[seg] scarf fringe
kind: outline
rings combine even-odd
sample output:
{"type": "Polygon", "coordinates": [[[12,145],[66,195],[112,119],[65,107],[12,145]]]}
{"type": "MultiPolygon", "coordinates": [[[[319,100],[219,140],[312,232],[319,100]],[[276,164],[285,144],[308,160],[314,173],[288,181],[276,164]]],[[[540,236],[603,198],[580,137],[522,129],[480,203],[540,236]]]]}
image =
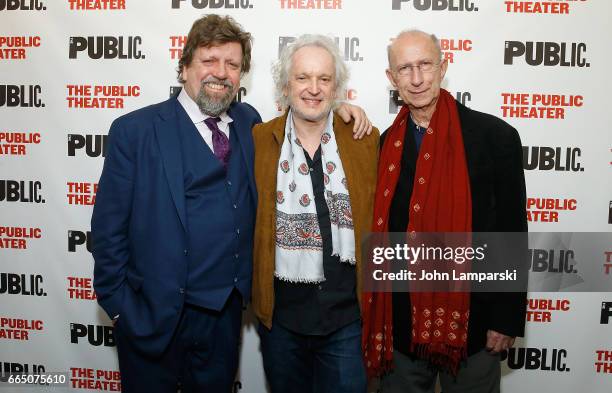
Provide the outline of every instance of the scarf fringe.
{"type": "Polygon", "coordinates": [[[283,276],[275,272],[275,277],[283,281],[291,283],[299,283],[314,284],[318,284],[325,281],[325,276],[321,279],[315,279],[300,277],[289,277],[283,276]]]}
{"type": "Polygon", "coordinates": [[[338,254],[340,253],[333,253],[332,256],[337,256],[340,258],[340,262],[344,263],[348,263],[352,265],[355,265],[356,263],[356,258],[354,257],[342,257],[338,254]]]}
{"type": "Polygon", "coordinates": [[[467,359],[467,350],[465,346],[459,347],[454,347],[444,343],[440,343],[436,344],[432,343],[421,343],[419,344],[411,343],[410,351],[416,355],[420,359],[425,360],[432,366],[439,370],[444,371],[456,377],[461,363],[467,359]],[[434,350],[433,346],[438,347],[434,350]]]}

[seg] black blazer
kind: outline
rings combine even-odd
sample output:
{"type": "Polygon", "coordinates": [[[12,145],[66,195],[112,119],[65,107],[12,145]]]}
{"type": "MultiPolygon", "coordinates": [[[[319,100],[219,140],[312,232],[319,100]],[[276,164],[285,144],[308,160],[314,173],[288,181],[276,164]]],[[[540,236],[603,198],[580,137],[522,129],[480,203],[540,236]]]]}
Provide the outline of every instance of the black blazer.
{"type": "MultiPolygon", "coordinates": [[[[472,222],[473,232],[527,232],[525,180],[522,163],[522,146],[518,132],[504,121],[494,116],[475,111],[457,102],[470,181],[472,204],[472,222]]],[[[486,343],[486,332],[490,329],[514,337],[524,335],[526,303],[526,292],[512,293],[482,293],[474,292],[471,296],[468,342],[468,355],[481,351],[486,343]]],[[[416,165],[416,146],[411,132],[407,132],[400,176],[405,184],[395,191],[404,194],[392,203],[389,222],[391,227],[407,228],[408,220],[408,206],[412,190],[416,165]]],[[[410,342],[411,323],[409,295],[395,293],[393,297],[394,307],[394,348],[407,354],[410,342]]],[[[387,134],[381,135],[381,148],[387,134]]],[[[526,249],[526,243],[520,245],[526,249]]]]}

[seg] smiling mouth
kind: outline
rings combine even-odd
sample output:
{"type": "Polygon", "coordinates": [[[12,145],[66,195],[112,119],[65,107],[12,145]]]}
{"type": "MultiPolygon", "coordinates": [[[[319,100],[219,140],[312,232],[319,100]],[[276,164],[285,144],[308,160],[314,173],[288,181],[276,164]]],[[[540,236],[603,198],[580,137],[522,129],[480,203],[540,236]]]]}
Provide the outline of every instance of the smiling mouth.
{"type": "Polygon", "coordinates": [[[311,98],[302,98],[302,99],[307,105],[312,106],[318,106],[322,101],[321,99],[311,98]]]}
{"type": "Polygon", "coordinates": [[[206,88],[207,88],[214,91],[219,91],[219,92],[224,90],[229,87],[223,84],[214,83],[208,82],[210,83],[205,83],[206,88]]]}

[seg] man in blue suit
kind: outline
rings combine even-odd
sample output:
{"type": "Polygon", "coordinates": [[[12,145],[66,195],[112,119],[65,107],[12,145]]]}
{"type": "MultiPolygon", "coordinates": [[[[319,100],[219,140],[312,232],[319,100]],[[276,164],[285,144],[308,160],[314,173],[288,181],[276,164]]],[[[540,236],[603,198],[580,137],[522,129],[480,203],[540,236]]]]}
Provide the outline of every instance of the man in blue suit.
{"type": "Polygon", "coordinates": [[[231,103],[239,87],[241,74],[248,72],[250,66],[251,36],[230,18],[210,15],[196,21],[189,34],[179,65],[178,76],[184,87],[176,98],[132,112],[114,121],[109,132],[109,143],[92,218],[93,252],[95,261],[94,284],[100,305],[114,321],[123,392],[174,392],[180,380],[183,391],[229,392],[237,368],[242,302],[250,297],[252,245],[256,195],[252,174],[253,150],[251,127],[262,121],[256,110],[246,103],[231,103]]]}
{"type": "MultiPolygon", "coordinates": [[[[251,288],[253,235],[257,195],[253,177],[253,145],[251,127],[262,121],[256,110],[248,104],[232,102],[239,88],[241,76],[250,70],[251,36],[230,17],[208,15],[196,21],[189,34],[177,71],[183,89],[176,98],[126,114],[114,121],[109,132],[108,150],[99,184],[92,220],[94,268],[94,286],[101,306],[113,320],[123,392],[176,392],[179,382],[183,392],[230,392],[237,371],[242,304],[249,299],[251,288]]],[[[363,114],[359,109],[352,108],[355,115],[363,114]]]]}

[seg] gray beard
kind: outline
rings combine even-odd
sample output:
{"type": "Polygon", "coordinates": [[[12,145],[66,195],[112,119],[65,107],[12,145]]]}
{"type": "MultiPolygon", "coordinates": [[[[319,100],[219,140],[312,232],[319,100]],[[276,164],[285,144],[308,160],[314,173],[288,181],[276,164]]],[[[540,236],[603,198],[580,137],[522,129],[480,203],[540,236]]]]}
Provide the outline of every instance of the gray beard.
{"type": "Polygon", "coordinates": [[[213,80],[209,79],[202,82],[200,90],[195,101],[201,111],[207,115],[216,117],[228,109],[234,97],[234,89],[232,84],[228,81],[213,80]],[[230,87],[229,91],[225,95],[220,98],[218,98],[208,95],[205,90],[204,85],[209,82],[219,83],[230,87]]]}

